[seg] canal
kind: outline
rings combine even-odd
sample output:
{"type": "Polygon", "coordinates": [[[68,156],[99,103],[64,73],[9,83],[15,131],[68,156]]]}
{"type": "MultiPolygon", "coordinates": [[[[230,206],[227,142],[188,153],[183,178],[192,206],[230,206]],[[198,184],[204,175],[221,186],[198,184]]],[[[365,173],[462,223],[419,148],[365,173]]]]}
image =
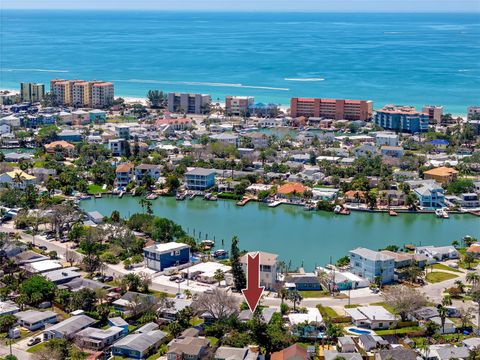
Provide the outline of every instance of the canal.
{"type": "MultiPolygon", "coordinates": [[[[198,198],[194,200],[176,201],[175,197],[160,197],[152,202],[152,208],[155,215],[168,218],[182,225],[190,235],[203,240],[207,237],[216,240],[217,248],[229,249],[232,236],[237,235],[240,240],[240,248],[251,251],[260,250],[279,254],[281,260],[292,263],[292,267],[301,266],[302,262],[306,270],[313,270],[314,266],[326,264],[331,257],[334,261],[340,257],[347,255],[349,250],[361,246],[376,250],[391,244],[401,246],[405,244],[424,245],[448,245],[466,235],[480,237],[480,219],[472,215],[450,214],[450,219],[437,219],[434,214],[400,214],[396,217],[391,217],[387,214],[354,212],[349,216],[336,215],[332,213],[304,211],[302,207],[287,205],[271,208],[262,203],[252,202],[243,207],[237,207],[234,201],[220,200],[216,202],[211,202],[198,198]]],[[[142,211],[138,197],[125,196],[121,198],[109,196],[97,199],[83,200],[79,205],[86,211],[98,211],[105,216],[110,216],[113,210],[118,210],[123,218],[142,211]]]]}

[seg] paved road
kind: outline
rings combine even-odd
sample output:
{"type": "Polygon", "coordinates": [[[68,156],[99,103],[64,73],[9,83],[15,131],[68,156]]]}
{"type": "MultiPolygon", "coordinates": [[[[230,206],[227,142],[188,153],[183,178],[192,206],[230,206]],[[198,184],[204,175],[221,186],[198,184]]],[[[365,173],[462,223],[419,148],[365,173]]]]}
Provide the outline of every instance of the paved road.
{"type": "MultiPolygon", "coordinates": [[[[465,283],[466,273],[453,273],[459,277],[434,284],[428,284],[418,289],[426,295],[429,300],[436,303],[440,303],[443,297],[443,292],[445,288],[454,286],[455,281],[460,280],[465,283]]],[[[328,297],[317,299],[305,298],[299,306],[310,307],[320,304],[327,306],[336,306],[343,307],[349,303],[348,298],[328,297]]],[[[381,295],[372,293],[366,289],[352,290],[350,303],[355,304],[366,304],[381,301],[381,295]]],[[[56,241],[49,241],[37,235],[34,240],[36,245],[41,245],[46,246],[49,251],[55,250],[60,258],[65,258],[66,249],[70,245],[56,241]]],[[[104,270],[105,274],[116,277],[120,277],[128,273],[121,265],[107,265],[104,270]]],[[[174,284],[170,286],[153,282],[151,286],[153,290],[176,294],[178,291],[178,285],[174,284]]],[[[34,237],[19,230],[14,230],[10,227],[0,226],[0,231],[9,232],[13,231],[19,233],[23,241],[28,242],[32,242],[34,237]]],[[[280,299],[276,298],[271,295],[263,298],[262,303],[269,306],[279,306],[281,302],[280,299]]],[[[470,302],[458,304],[463,307],[477,306],[470,301],[470,302]]],[[[83,258],[82,254],[76,253],[79,259],[83,258]]],[[[181,288],[185,288],[185,283],[183,283],[181,288]]],[[[241,294],[234,294],[241,298],[241,294]]]]}

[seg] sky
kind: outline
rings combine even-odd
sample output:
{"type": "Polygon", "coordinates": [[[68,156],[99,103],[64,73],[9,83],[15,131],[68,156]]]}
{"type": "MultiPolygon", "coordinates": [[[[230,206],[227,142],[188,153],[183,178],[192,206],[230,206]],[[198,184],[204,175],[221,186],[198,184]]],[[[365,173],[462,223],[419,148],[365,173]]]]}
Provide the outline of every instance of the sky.
{"type": "Polygon", "coordinates": [[[272,11],[335,12],[468,12],[480,13],[480,0],[2,0],[1,9],[85,9],[120,10],[147,10],[151,9],[162,10],[191,11],[272,11]]]}

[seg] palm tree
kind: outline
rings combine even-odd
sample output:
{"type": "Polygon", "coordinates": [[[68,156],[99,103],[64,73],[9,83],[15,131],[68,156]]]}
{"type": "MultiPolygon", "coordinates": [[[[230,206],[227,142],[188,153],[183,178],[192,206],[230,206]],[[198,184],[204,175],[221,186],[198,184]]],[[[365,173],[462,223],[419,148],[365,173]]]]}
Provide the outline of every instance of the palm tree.
{"type": "Polygon", "coordinates": [[[224,272],[220,269],[217,269],[214,274],[214,278],[218,283],[219,287],[221,282],[221,281],[225,280],[225,276],[224,272]]]}
{"type": "Polygon", "coordinates": [[[160,107],[164,97],[162,92],[158,90],[149,90],[147,94],[147,97],[150,103],[150,105],[152,108],[156,108],[160,107]]]}
{"type": "Polygon", "coordinates": [[[445,295],[442,300],[442,305],[445,306],[451,306],[452,304],[452,300],[450,295],[445,295]]]}
{"type": "Polygon", "coordinates": [[[25,179],[25,178],[22,172],[21,171],[17,171],[14,176],[12,180],[13,183],[17,185],[18,185],[22,184],[25,179]]]}
{"type": "Polygon", "coordinates": [[[438,311],[440,319],[441,319],[442,333],[445,333],[445,324],[448,313],[448,309],[442,305],[438,307],[438,311]]]}
{"type": "Polygon", "coordinates": [[[472,284],[472,287],[475,288],[478,284],[480,280],[480,275],[472,271],[472,272],[467,273],[466,278],[466,282],[472,284]]]}
{"type": "Polygon", "coordinates": [[[454,283],[459,290],[463,293],[465,288],[465,284],[460,280],[456,280],[454,283]]]}

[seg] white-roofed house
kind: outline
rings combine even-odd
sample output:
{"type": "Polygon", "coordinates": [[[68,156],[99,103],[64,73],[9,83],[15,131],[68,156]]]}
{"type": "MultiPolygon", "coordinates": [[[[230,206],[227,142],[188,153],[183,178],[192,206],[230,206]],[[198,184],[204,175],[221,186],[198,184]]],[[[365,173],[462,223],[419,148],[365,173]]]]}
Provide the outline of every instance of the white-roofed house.
{"type": "Polygon", "coordinates": [[[160,243],[144,248],[144,255],[147,267],[157,271],[163,271],[164,269],[188,263],[190,260],[190,246],[182,243],[171,242],[167,243],[160,243]]]}
{"type": "Polygon", "coordinates": [[[382,306],[360,306],[362,307],[350,308],[344,310],[351,316],[353,324],[360,327],[367,327],[373,329],[389,329],[395,327],[397,324],[397,320],[393,314],[388,311],[382,306]]]}

